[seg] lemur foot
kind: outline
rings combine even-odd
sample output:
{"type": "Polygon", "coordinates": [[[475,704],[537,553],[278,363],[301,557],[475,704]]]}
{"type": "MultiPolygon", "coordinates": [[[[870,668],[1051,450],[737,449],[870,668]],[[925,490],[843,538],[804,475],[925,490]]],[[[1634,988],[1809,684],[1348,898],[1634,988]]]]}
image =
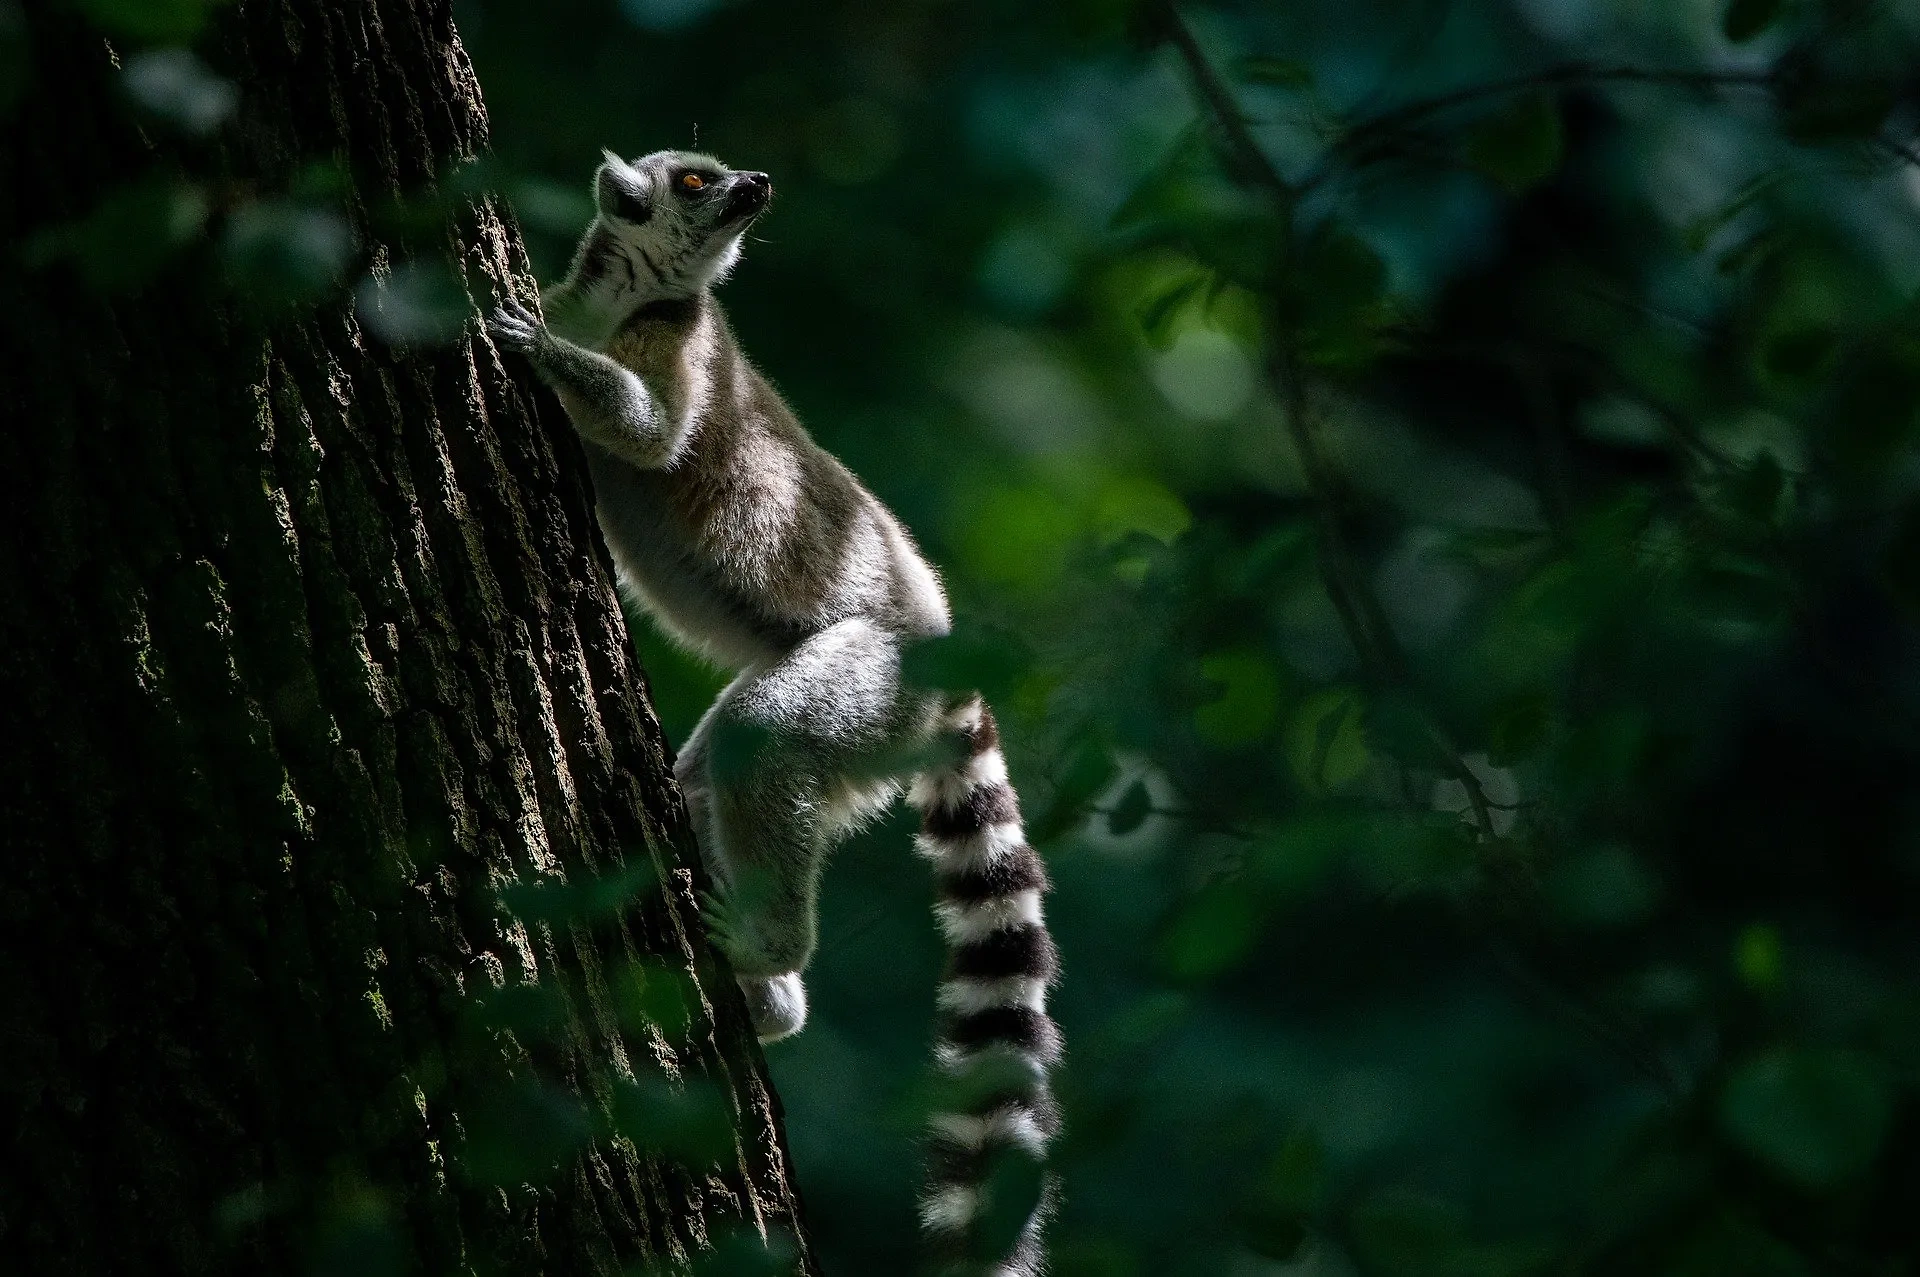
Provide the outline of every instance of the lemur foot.
{"type": "Polygon", "coordinates": [[[497,306],[487,321],[487,327],[496,344],[503,349],[523,354],[531,352],[544,331],[545,326],[539,317],[515,300],[509,299],[497,306]]]}
{"type": "Polygon", "coordinates": [[[787,972],[767,977],[736,977],[746,998],[759,1041],[765,1044],[796,1034],[804,1027],[807,1015],[807,1000],[799,972],[787,972]]]}

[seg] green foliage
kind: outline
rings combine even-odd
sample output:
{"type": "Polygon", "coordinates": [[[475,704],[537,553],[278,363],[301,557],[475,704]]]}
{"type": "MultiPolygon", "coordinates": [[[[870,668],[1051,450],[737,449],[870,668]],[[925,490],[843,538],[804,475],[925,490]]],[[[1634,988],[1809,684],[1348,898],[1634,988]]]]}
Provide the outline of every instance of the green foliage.
{"type": "Polygon", "coordinates": [[[189,41],[199,33],[213,5],[209,0],[78,0],[78,7],[104,31],[112,35],[142,42],[171,43],[189,41]]]}
{"type": "Polygon", "coordinates": [[[1523,192],[1550,178],[1561,163],[1564,145],[1559,107],[1553,98],[1541,92],[1522,96],[1469,130],[1464,141],[1465,154],[1470,163],[1513,193],[1523,192]]]}
{"type": "Polygon", "coordinates": [[[1728,39],[1737,43],[1753,39],[1776,21],[1784,8],[1785,0],[1730,0],[1724,12],[1723,29],[1728,39]]]}
{"type": "Polygon", "coordinates": [[[116,188],[85,217],[77,221],[44,229],[23,246],[28,265],[43,268],[70,261],[88,284],[105,292],[130,291],[153,281],[184,247],[198,237],[208,217],[208,202],[202,190],[184,182],[158,177],[116,188]]]}
{"type": "Polygon", "coordinates": [[[1813,1190],[1832,1189],[1858,1177],[1871,1165],[1883,1144],[1894,1112],[1894,1093],[1885,1062],[1864,1052],[1834,1049],[1774,1048],[1746,1061],[1733,1072],[1721,1097],[1720,1118],[1731,1138],[1744,1150],[1781,1175],[1813,1190]]]}
{"type": "MultiPolygon", "coordinates": [[[[137,175],[13,251],[106,291],[149,288],[195,269],[270,315],[352,295],[372,341],[458,341],[472,303],[438,248],[475,198],[511,201],[543,280],[565,269],[599,151],[693,144],[772,173],[780,194],[722,295],[745,345],[820,437],[894,507],[944,570],[960,628],[908,657],[916,682],[985,692],[999,716],[1033,839],[1047,857],[1066,974],[1055,1003],[1068,1037],[1056,1271],[1105,1277],[1279,1270],[1398,1275],[1905,1272],[1920,1249],[1914,1103],[1920,742],[1920,218],[1913,195],[1920,22],[1899,6],[1742,0],[1718,5],[1211,3],[1183,7],[1226,118],[1165,34],[1165,11],[1115,0],[886,6],[466,0],[458,7],[495,133],[492,155],[372,209],[346,204],[340,172],[319,164],[272,190],[233,191],[205,167],[137,175]],[[407,260],[368,262],[349,228],[362,216],[421,248],[407,260]]],[[[916,1131],[929,1108],[962,1100],[922,1078],[938,952],[904,815],[856,839],[829,873],[807,1033],[768,1051],[825,1271],[909,1271],[916,1131]]],[[[544,1180],[591,1138],[629,1138],[698,1169],[723,1155],[729,1120],[699,1083],[647,1078],[590,1112],[508,1068],[586,1023],[672,1040],[705,1022],[681,976],[638,966],[588,990],[506,987],[469,999],[456,1055],[421,1073],[486,1098],[452,1165],[484,1183],[544,1180]]],[[[221,141],[236,124],[214,71],[152,41],[192,36],[203,5],[82,5],[129,49],[126,106],[146,126],[221,141]]],[[[648,907],[650,878],[511,888],[501,916],[544,936],[648,907]]],[[[667,734],[680,741],[724,679],[637,624],[667,734]]],[[[779,1255],[738,1237],[714,1254],[714,1271],[779,1272],[779,1255]]],[[[1011,1221],[1038,1183],[1019,1166],[997,1200],[1011,1221]]],[[[0,105],[15,45],[0,5],[0,105]]]]}
{"type": "Polygon", "coordinates": [[[458,1153],[461,1171],[475,1183],[493,1185],[540,1184],[565,1174],[571,1157],[597,1135],[598,1123],[576,1098],[556,1087],[529,1079],[496,1088],[468,1118],[465,1145],[458,1153]]]}

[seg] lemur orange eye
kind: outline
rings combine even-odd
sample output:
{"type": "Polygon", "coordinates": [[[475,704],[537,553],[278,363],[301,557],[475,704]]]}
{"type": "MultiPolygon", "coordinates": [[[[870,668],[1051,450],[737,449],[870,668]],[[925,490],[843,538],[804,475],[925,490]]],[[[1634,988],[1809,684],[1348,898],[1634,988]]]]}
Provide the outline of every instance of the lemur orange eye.
{"type": "Polygon", "coordinates": [[[681,185],[687,190],[701,190],[705,184],[704,180],[697,174],[689,173],[682,176],[681,185]]]}

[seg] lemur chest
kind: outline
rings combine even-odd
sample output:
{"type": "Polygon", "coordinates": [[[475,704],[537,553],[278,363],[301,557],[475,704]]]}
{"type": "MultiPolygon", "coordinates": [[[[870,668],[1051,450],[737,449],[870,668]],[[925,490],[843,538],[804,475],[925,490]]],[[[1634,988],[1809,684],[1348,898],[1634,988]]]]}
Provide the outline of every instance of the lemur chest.
{"type": "Polygon", "coordinates": [[[638,375],[656,399],[657,410],[688,422],[684,450],[651,484],[675,530],[719,557],[763,554],[782,542],[781,529],[791,525],[808,499],[800,441],[773,427],[772,415],[784,415],[743,362],[728,356],[726,332],[703,311],[634,323],[615,336],[606,353],[638,375]]]}

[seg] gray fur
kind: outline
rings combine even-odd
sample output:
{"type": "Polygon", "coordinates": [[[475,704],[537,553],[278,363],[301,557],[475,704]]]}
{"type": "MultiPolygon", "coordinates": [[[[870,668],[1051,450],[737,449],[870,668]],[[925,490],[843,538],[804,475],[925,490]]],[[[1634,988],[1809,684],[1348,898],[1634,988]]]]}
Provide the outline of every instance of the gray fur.
{"type": "MultiPolygon", "coordinates": [[[[1030,1058],[1039,1088],[1001,1115],[935,1115],[975,1151],[1012,1147],[1035,1156],[1054,1128],[1043,1076],[1059,1049],[1043,1006],[1055,959],[1038,912],[1045,877],[1023,836],[990,717],[978,702],[906,686],[900,669],[903,645],[950,630],[948,605],[937,576],[892,514],[802,428],[783,400],[742,354],[710,289],[738,260],[743,232],[771,196],[765,175],[733,172],[706,155],[661,151],[630,163],[610,154],[593,178],[597,212],[563,281],[542,294],[546,322],[512,301],[495,310],[488,327],[501,347],[523,353],[560,398],[584,443],[595,486],[599,521],[624,583],[666,631],[736,674],[688,739],[676,767],[714,888],[707,919],[733,965],[763,1041],[798,1032],[808,1011],[800,975],[815,950],[820,873],[830,847],[893,800],[909,777],[929,823],[919,842],[950,898],[938,906],[957,972],[942,985],[946,1066],[966,1067],[985,1049],[1030,1058]],[[995,935],[1041,932],[1029,969],[986,981],[969,967],[1011,951],[995,935]],[[1016,867],[1000,896],[966,885],[992,863],[1016,867]],[[1018,1013],[1003,1032],[991,1013],[999,1006],[1018,1013]]],[[[929,1192],[929,1236],[964,1235],[983,1200],[979,1187],[945,1182],[929,1192]]],[[[1037,1260],[1010,1258],[998,1273],[1031,1273],[1037,1260]]]]}
{"type": "MultiPolygon", "coordinates": [[[[542,295],[547,324],[513,301],[501,305],[489,322],[498,343],[523,354],[557,393],[586,446],[602,527],[624,582],[670,635],[739,674],[692,733],[677,766],[719,900],[728,952],[742,978],[758,981],[800,971],[814,950],[819,873],[828,848],[853,826],[892,799],[936,730],[940,699],[902,691],[901,643],[949,630],[948,605],[935,574],[889,511],[807,435],[779,395],[743,356],[709,288],[737,262],[742,233],[764,204],[765,177],[734,172],[707,155],[663,151],[629,163],[609,154],[593,179],[597,212],[564,280],[542,295]],[[697,193],[680,185],[687,171],[702,178],[697,193]]],[[[769,1036],[786,1030],[796,998],[748,989],[769,1036]]]]}

